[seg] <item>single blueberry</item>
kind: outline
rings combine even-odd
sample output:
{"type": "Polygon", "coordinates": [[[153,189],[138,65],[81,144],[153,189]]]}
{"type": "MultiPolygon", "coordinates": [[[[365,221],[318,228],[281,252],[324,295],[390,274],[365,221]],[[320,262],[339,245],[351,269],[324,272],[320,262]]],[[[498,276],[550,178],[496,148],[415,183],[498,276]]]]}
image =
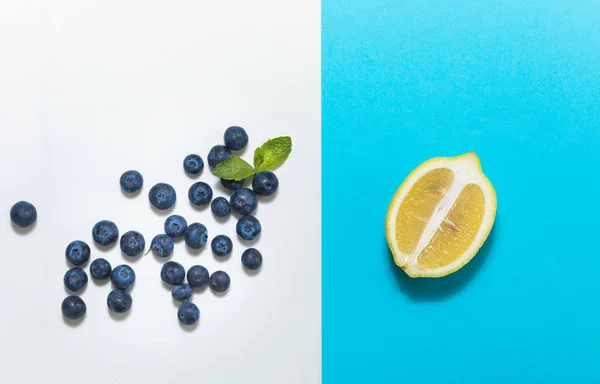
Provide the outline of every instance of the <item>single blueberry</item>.
{"type": "Polygon", "coordinates": [[[112,312],[121,313],[127,312],[131,308],[132,304],[132,297],[130,293],[124,290],[119,289],[115,289],[108,294],[107,300],[107,304],[109,308],[112,312]]]}
{"type": "Polygon", "coordinates": [[[67,296],[63,301],[61,307],[62,312],[64,317],[69,318],[67,319],[75,320],[79,319],[85,315],[87,308],[85,302],[78,296],[67,296]]]}
{"type": "Polygon", "coordinates": [[[187,273],[187,280],[191,287],[200,287],[204,286],[208,284],[209,278],[209,273],[207,269],[203,266],[199,265],[195,265],[190,268],[187,273]]]}
{"type": "Polygon", "coordinates": [[[190,248],[195,249],[199,249],[205,245],[208,239],[208,233],[207,229],[203,224],[199,223],[191,223],[187,228],[184,237],[185,242],[190,248]]]}
{"type": "Polygon", "coordinates": [[[228,236],[224,235],[216,235],[211,242],[211,247],[214,254],[220,257],[224,257],[228,255],[232,252],[233,245],[232,241],[228,236]]]}
{"type": "Polygon", "coordinates": [[[190,188],[188,192],[188,197],[192,204],[200,206],[208,204],[211,201],[213,194],[212,188],[207,184],[203,182],[195,182],[190,188]]]}
{"type": "Polygon", "coordinates": [[[191,154],[187,156],[186,156],[183,162],[183,166],[185,171],[191,174],[197,174],[201,172],[203,170],[204,166],[204,162],[202,158],[198,155],[196,154],[191,154]]]}
{"type": "Polygon", "coordinates": [[[92,230],[92,235],[95,242],[103,246],[107,246],[117,241],[119,236],[119,232],[118,228],[114,222],[107,220],[102,220],[95,225],[92,230]]]}
{"type": "Polygon", "coordinates": [[[242,188],[233,192],[230,198],[230,205],[232,210],[242,215],[248,215],[254,212],[258,204],[258,200],[257,196],[255,192],[248,188],[242,188]]]}
{"type": "Polygon", "coordinates": [[[90,248],[86,243],[82,241],[77,240],[70,243],[67,247],[65,253],[66,258],[68,262],[74,265],[79,266],[84,265],[89,260],[90,256],[90,248]]]}
{"type": "Polygon", "coordinates": [[[176,215],[170,215],[166,220],[164,224],[164,228],[165,232],[169,237],[174,238],[182,237],[184,234],[188,224],[186,220],[182,216],[176,215]]]}
{"type": "Polygon", "coordinates": [[[238,181],[232,180],[228,180],[221,178],[221,183],[224,188],[231,190],[237,190],[243,187],[245,180],[245,179],[240,180],[238,181]]]}
{"type": "Polygon", "coordinates": [[[229,288],[230,284],[230,277],[226,272],[222,271],[216,271],[209,277],[209,285],[212,290],[218,292],[225,292],[229,288]]]}
{"type": "Polygon", "coordinates": [[[198,307],[194,303],[187,301],[181,304],[178,310],[177,315],[179,320],[182,324],[190,326],[198,322],[200,316],[200,312],[198,307]]]}
{"type": "Polygon", "coordinates": [[[174,188],[170,185],[165,183],[158,183],[150,189],[149,194],[149,200],[152,205],[156,208],[160,210],[166,210],[170,208],[175,204],[176,198],[176,192],[174,188]]]}
{"type": "Polygon", "coordinates": [[[182,302],[189,300],[193,293],[193,291],[191,285],[187,283],[183,283],[178,285],[173,286],[172,291],[172,297],[176,300],[182,302]]]}
{"type": "Polygon", "coordinates": [[[173,285],[177,285],[182,283],[185,278],[185,271],[184,267],[180,264],[173,261],[169,261],[162,266],[161,273],[161,278],[165,283],[173,285]]]}
{"type": "Polygon", "coordinates": [[[123,290],[130,288],[134,284],[136,276],[134,270],[130,266],[126,265],[119,265],[112,270],[111,277],[112,284],[117,288],[123,290]]]}
{"type": "Polygon", "coordinates": [[[231,157],[231,153],[229,149],[225,146],[221,145],[215,145],[210,151],[207,158],[210,167],[214,169],[217,165],[231,157]]]}
{"type": "Polygon", "coordinates": [[[261,267],[263,259],[261,254],[256,248],[250,248],[245,250],[242,254],[241,261],[244,267],[250,270],[255,270],[261,267]]]}
{"type": "Polygon", "coordinates": [[[274,194],[278,189],[279,183],[278,179],[274,173],[270,171],[265,171],[259,173],[254,176],[252,183],[252,187],[256,194],[262,196],[270,196],[274,194]]]}
{"type": "Polygon", "coordinates": [[[252,240],[256,238],[260,234],[262,229],[260,223],[258,219],[251,215],[245,215],[239,219],[236,225],[236,232],[242,239],[247,240],[252,240]]]}
{"type": "Polygon", "coordinates": [[[157,256],[163,258],[170,256],[174,249],[174,243],[171,237],[164,234],[159,234],[152,239],[151,246],[152,252],[157,256]]]}
{"type": "Polygon", "coordinates": [[[71,291],[76,292],[84,288],[88,281],[88,277],[85,271],[80,268],[76,267],[70,269],[65,273],[63,281],[65,286],[71,291]]]}
{"type": "Polygon", "coordinates": [[[123,253],[130,257],[134,257],[142,253],[145,247],[145,240],[142,234],[136,231],[129,231],[122,235],[120,242],[120,247],[123,253]]]}
{"type": "Polygon", "coordinates": [[[218,217],[225,217],[229,215],[231,211],[230,204],[228,200],[226,198],[222,197],[217,197],[212,201],[211,205],[211,209],[214,215],[218,217]]]}
{"type": "Polygon", "coordinates": [[[136,192],[142,188],[143,184],[143,178],[139,171],[134,170],[130,170],[123,173],[120,178],[120,185],[123,191],[128,193],[132,193],[136,192]]]}
{"type": "Polygon", "coordinates": [[[25,201],[19,201],[13,205],[10,211],[10,216],[12,223],[18,227],[23,228],[29,227],[31,225],[36,221],[37,217],[37,211],[35,207],[30,203],[25,201]]]}
{"type": "Polygon", "coordinates": [[[224,134],[224,140],[225,144],[229,149],[234,150],[241,150],[247,145],[248,141],[248,136],[246,132],[242,127],[236,126],[231,127],[227,128],[224,134]]]}
{"type": "Polygon", "coordinates": [[[93,261],[90,266],[90,273],[92,277],[97,280],[106,280],[111,276],[112,268],[110,264],[106,259],[102,258],[98,258],[93,261]]]}

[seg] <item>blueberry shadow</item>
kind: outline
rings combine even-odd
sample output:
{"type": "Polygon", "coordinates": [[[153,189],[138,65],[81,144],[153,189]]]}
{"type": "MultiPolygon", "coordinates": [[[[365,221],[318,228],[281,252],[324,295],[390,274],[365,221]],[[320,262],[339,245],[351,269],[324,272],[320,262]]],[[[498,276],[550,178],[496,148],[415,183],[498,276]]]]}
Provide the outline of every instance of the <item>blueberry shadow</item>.
{"type": "Polygon", "coordinates": [[[72,328],[75,328],[81,325],[86,317],[86,314],[80,318],[75,320],[69,319],[64,316],[62,316],[62,317],[64,324],[72,328]]]}
{"type": "Polygon", "coordinates": [[[220,263],[223,263],[227,261],[231,258],[231,253],[227,255],[223,256],[219,256],[213,253],[215,260],[220,263]]]}
{"type": "Polygon", "coordinates": [[[123,196],[129,199],[133,199],[137,197],[141,194],[143,188],[141,188],[137,191],[132,193],[125,192],[121,187],[120,190],[123,196]]]}
{"type": "Polygon", "coordinates": [[[34,230],[37,225],[37,219],[33,224],[28,227],[24,228],[19,227],[12,223],[11,222],[11,227],[14,233],[18,234],[20,236],[25,236],[34,230]]]}
{"type": "Polygon", "coordinates": [[[120,322],[125,320],[130,314],[132,310],[132,308],[131,307],[128,311],[121,313],[114,312],[110,310],[111,309],[107,307],[107,310],[110,316],[113,320],[118,321],[120,322]]]}
{"type": "Polygon", "coordinates": [[[226,296],[226,295],[229,291],[231,287],[228,288],[228,289],[223,292],[218,292],[214,290],[211,289],[212,294],[218,297],[222,297],[226,296]]]}
{"type": "Polygon", "coordinates": [[[173,298],[172,297],[172,301],[175,307],[178,308],[180,307],[182,303],[181,302],[176,300],[173,298]]]}
{"type": "Polygon", "coordinates": [[[135,256],[129,256],[127,255],[123,252],[121,252],[122,257],[127,261],[132,263],[136,263],[143,257],[145,253],[144,250],[139,254],[135,256]]]}
{"type": "Polygon", "coordinates": [[[184,169],[184,173],[187,174],[185,175],[192,179],[197,179],[201,177],[204,172],[204,167],[201,171],[195,174],[188,172],[184,169]]]}
{"type": "Polygon", "coordinates": [[[192,287],[193,290],[195,294],[196,293],[200,294],[204,292],[208,289],[208,284],[205,285],[200,287],[192,287]]]}
{"type": "Polygon", "coordinates": [[[231,214],[229,214],[223,217],[219,217],[213,214],[213,217],[217,223],[226,223],[229,219],[231,216],[231,214]]]}
{"type": "MultiPolygon", "coordinates": [[[[67,292],[67,295],[75,295],[80,296],[86,291],[89,284],[88,282],[83,288],[78,291],[72,291],[69,289],[63,284],[63,287],[66,294],[67,292]]],[[[88,280],[89,282],[89,279],[88,280]]]]}
{"type": "Polygon", "coordinates": [[[247,276],[255,276],[259,274],[262,268],[262,267],[257,268],[259,269],[251,270],[247,268],[242,265],[242,268],[247,276]]]}
{"type": "Polygon", "coordinates": [[[413,301],[434,301],[443,300],[452,296],[464,289],[473,279],[488,258],[494,243],[495,227],[493,227],[486,241],[474,258],[466,265],[458,271],[441,278],[411,278],[399,267],[395,263],[387,242],[384,243],[386,256],[400,289],[410,297],[413,301]]]}
{"type": "Polygon", "coordinates": [[[173,253],[165,257],[161,257],[157,255],[153,252],[151,252],[155,259],[156,260],[162,263],[164,263],[170,260],[171,260],[173,253]]]}
{"type": "Polygon", "coordinates": [[[148,203],[148,204],[151,209],[154,213],[158,215],[162,215],[171,214],[174,210],[177,204],[177,202],[174,203],[170,208],[163,210],[157,208],[149,202],[148,203]]]}
{"type": "Polygon", "coordinates": [[[277,190],[273,195],[269,196],[259,196],[259,206],[260,204],[264,204],[268,205],[272,203],[276,198],[279,193],[279,189],[277,189],[277,190]]]}
{"type": "Polygon", "coordinates": [[[172,292],[172,287],[173,287],[172,285],[167,283],[161,279],[161,281],[163,288],[164,288],[168,291],[170,292],[168,293],[172,292]]]}
{"type": "Polygon", "coordinates": [[[178,321],[180,328],[186,332],[192,332],[196,329],[197,329],[200,323],[201,319],[199,319],[195,324],[191,325],[185,325],[179,321],[178,321]]]}
{"type": "Polygon", "coordinates": [[[200,205],[193,204],[192,202],[188,200],[190,205],[195,211],[199,212],[203,212],[205,211],[210,207],[212,200],[206,204],[200,205]]]}
{"type": "Polygon", "coordinates": [[[65,258],[65,263],[68,268],[71,268],[78,267],[82,269],[84,269],[88,266],[89,262],[89,260],[84,263],[80,265],[76,265],[72,264],[65,258]]]}
{"type": "Polygon", "coordinates": [[[192,248],[186,245],[186,247],[185,247],[188,254],[192,256],[198,256],[202,254],[207,247],[206,244],[201,247],[202,248],[196,249],[192,248]]]}
{"type": "Polygon", "coordinates": [[[108,284],[111,281],[110,276],[109,278],[102,280],[100,280],[92,278],[88,279],[90,280],[95,284],[93,285],[100,286],[104,286],[108,284]]]}
{"type": "Polygon", "coordinates": [[[106,246],[103,246],[99,244],[95,241],[93,241],[93,243],[96,249],[102,252],[108,252],[114,249],[117,245],[117,241],[114,242],[106,246]]]}

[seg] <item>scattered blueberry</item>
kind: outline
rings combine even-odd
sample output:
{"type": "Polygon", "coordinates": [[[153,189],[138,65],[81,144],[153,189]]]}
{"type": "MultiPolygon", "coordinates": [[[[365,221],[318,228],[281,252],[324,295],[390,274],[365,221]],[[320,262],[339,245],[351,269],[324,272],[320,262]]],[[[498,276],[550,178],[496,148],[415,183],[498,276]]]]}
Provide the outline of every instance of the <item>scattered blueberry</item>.
{"type": "Polygon", "coordinates": [[[220,257],[224,257],[228,255],[232,252],[233,245],[232,241],[228,236],[224,235],[215,236],[211,242],[211,247],[214,254],[220,257]]]}
{"type": "Polygon", "coordinates": [[[92,277],[97,280],[106,280],[111,276],[112,268],[110,264],[106,259],[102,258],[98,258],[93,261],[90,266],[90,273],[92,277]]]}
{"type": "Polygon", "coordinates": [[[255,270],[261,267],[263,259],[261,253],[257,249],[253,248],[249,248],[244,251],[242,255],[241,260],[243,266],[250,270],[255,270]]]}
{"type": "Polygon", "coordinates": [[[187,227],[187,221],[182,216],[176,215],[172,215],[167,218],[165,222],[164,227],[165,232],[169,237],[174,238],[182,237],[184,234],[187,227]]]}
{"type": "Polygon", "coordinates": [[[88,277],[85,271],[80,268],[76,267],[70,269],[65,273],[63,281],[65,286],[71,291],[76,292],[84,288],[88,281],[88,277]]]}
{"type": "Polygon", "coordinates": [[[188,196],[190,201],[195,205],[199,206],[208,204],[211,201],[213,194],[212,188],[207,184],[203,182],[195,182],[190,188],[188,192],[188,196]]]}
{"type": "Polygon", "coordinates": [[[213,168],[217,166],[217,165],[231,157],[231,153],[229,149],[225,146],[221,145],[215,145],[210,151],[207,159],[210,167],[213,168]]]}
{"type": "Polygon", "coordinates": [[[172,297],[176,300],[182,302],[189,300],[193,293],[193,291],[191,285],[187,283],[183,283],[178,285],[173,286],[172,291],[172,297]]]}
{"type": "Polygon", "coordinates": [[[251,215],[245,215],[239,219],[236,225],[236,232],[242,239],[247,240],[252,240],[256,238],[260,234],[262,229],[259,220],[255,217],[251,215]]]}
{"type": "Polygon", "coordinates": [[[100,245],[107,246],[117,241],[119,235],[119,231],[115,223],[111,221],[107,220],[102,220],[93,227],[92,234],[94,241],[100,245]]]}
{"type": "Polygon", "coordinates": [[[190,248],[195,249],[199,249],[205,245],[208,239],[208,233],[207,229],[203,224],[197,223],[191,223],[187,228],[184,237],[185,242],[190,248]]]}
{"type": "Polygon", "coordinates": [[[25,201],[19,201],[13,205],[10,211],[10,217],[13,224],[21,228],[25,228],[30,226],[36,221],[37,217],[37,211],[35,207],[30,203],[25,201]]]}
{"type": "Polygon", "coordinates": [[[153,186],[149,192],[149,199],[151,204],[156,208],[160,210],[166,210],[170,208],[175,204],[176,198],[176,192],[172,186],[168,184],[164,183],[159,183],[153,186]]]}
{"type": "Polygon", "coordinates": [[[228,180],[221,178],[221,182],[222,186],[230,190],[237,190],[243,187],[245,180],[245,179],[240,180],[238,181],[232,180],[228,180]]]}
{"type": "Polygon", "coordinates": [[[252,187],[256,194],[262,196],[270,196],[274,194],[278,189],[279,183],[278,179],[274,173],[270,171],[264,171],[255,175],[252,182],[252,187]]]}
{"type": "Polygon", "coordinates": [[[123,191],[128,193],[132,193],[136,192],[141,189],[143,185],[143,180],[144,182],[142,175],[138,171],[134,170],[130,170],[123,173],[120,178],[120,185],[123,191]]]}
{"type": "Polygon", "coordinates": [[[198,155],[196,154],[191,154],[187,156],[186,156],[184,160],[183,165],[185,171],[191,174],[197,174],[201,172],[203,170],[204,166],[204,162],[202,158],[198,155]]]}
{"type": "Polygon", "coordinates": [[[151,246],[152,252],[157,256],[162,258],[166,258],[173,252],[174,248],[174,243],[171,237],[164,234],[159,234],[152,239],[151,246]]]}
{"type": "Polygon", "coordinates": [[[67,247],[65,253],[66,258],[68,262],[76,266],[80,266],[86,264],[90,257],[90,249],[86,242],[81,241],[77,240],[70,243],[67,247]]]}
{"type": "Polygon", "coordinates": [[[161,273],[161,278],[166,284],[176,285],[180,284],[184,281],[185,277],[185,271],[184,267],[180,264],[173,261],[169,261],[162,266],[161,273]]]}
{"type": "Polygon", "coordinates": [[[233,192],[230,199],[230,205],[232,210],[242,215],[248,215],[254,212],[258,204],[258,200],[257,196],[255,192],[248,188],[242,188],[233,192]]]}
{"type": "Polygon", "coordinates": [[[69,318],[67,319],[75,320],[79,319],[85,315],[87,308],[85,302],[78,296],[67,296],[63,301],[61,307],[62,312],[64,317],[69,318]]]}
{"type": "Polygon", "coordinates": [[[241,150],[247,145],[248,141],[248,136],[246,132],[242,127],[237,126],[233,126],[226,129],[224,136],[224,140],[225,144],[229,149],[234,150],[241,150]]]}
{"type": "Polygon", "coordinates": [[[179,321],[183,324],[188,326],[197,323],[200,317],[200,312],[198,307],[194,303],[187,301],[181,304],[179,308],[177,313],[179,321]]]}
{"type": "Polygon", "coordinates": [[[130,288],[134,284],[136,276],[133,269],[127,265],[119,265],[112,270],[111,276],[111,280],[114,286],[119,289],[124,290],[130,288]]]}
{"type": "Polygon", "coordinates": [[[209,285],[212,290],[218,292],[224,292],[229,288],[230,284],[230,277],[226,272],[222,271],[216,271],[209,277],[209,285]]]}
{"type": "Polygon", "coordinates": [[[218,217],[225,217],[229,215],[231,211],[230,204],[228,200],[226,198],[222,197],[217,197],[212,201],[211,205],[211,209],[214,215],[218,217]]]}
{"type": "Polygon", "coordinates": [[[127,312],[131,308],[132,304],[132,297],[129,292],[119,289],[115,289],[108,294],[107,300],[107,304],[109,308],[112,312],[121,313],[127,312]]]}
{"type": "Polygon", "coordinates": [[[209,274],[208,270],[204,267],[200,265],[195,265],[190,268],[187,273],[187,280],[191,287],[200,287],[204,286],[208,284],[209,278],[209,274]]]}
{"type": "Polygon", "coordinates": [[[145,240],[142,234],[136,231],[129,231],[122,235],[120,242],[120,247],[123,253],[130,257],[134,257],[142,253],[145,247],[145,240]]]}

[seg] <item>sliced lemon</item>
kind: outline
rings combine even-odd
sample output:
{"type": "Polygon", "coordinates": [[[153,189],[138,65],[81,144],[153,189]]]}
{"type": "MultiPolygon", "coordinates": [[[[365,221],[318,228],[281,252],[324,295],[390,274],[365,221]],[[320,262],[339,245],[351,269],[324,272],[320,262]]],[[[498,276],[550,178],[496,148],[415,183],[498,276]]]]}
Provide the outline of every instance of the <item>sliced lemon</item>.
{"type": "Polygon", "coordinates": [[[461,156],[450,158],[441,157],[430,159],[416,168],[404,181],[395,194],[389,207],[386,219],[386,236],[396,264],[412,277],[443,277],[458,270],[472,259],[485,241],[493,225],[496,211],[496,195],[493,187],[482,171],[479,159],[475,153],[468,153],[461,156]]]}

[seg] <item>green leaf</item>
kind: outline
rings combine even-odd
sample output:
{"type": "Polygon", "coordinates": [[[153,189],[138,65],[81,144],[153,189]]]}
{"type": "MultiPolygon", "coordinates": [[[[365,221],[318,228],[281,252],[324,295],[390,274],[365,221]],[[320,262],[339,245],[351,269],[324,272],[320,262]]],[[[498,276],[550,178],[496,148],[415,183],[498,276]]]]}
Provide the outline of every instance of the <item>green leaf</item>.
{"type": "Polygon", "coordinates": [[[260,147],[255,150],[254,157],[254,166],[257,172],[271,170],[283,164],[290,154],[292,149],[292,142],[291,137],[287,136],[280,137],[269,140],[260,147]]]}
{"type": "Polygon", "coordinates": [[[238,181],[244,179],[253,175],[256,173],[255,169],[248,163],[239,157],[237,156],[232,156],[216,166],[212,173],[216,176],[228,180],[233,180],[238,181]]]}

